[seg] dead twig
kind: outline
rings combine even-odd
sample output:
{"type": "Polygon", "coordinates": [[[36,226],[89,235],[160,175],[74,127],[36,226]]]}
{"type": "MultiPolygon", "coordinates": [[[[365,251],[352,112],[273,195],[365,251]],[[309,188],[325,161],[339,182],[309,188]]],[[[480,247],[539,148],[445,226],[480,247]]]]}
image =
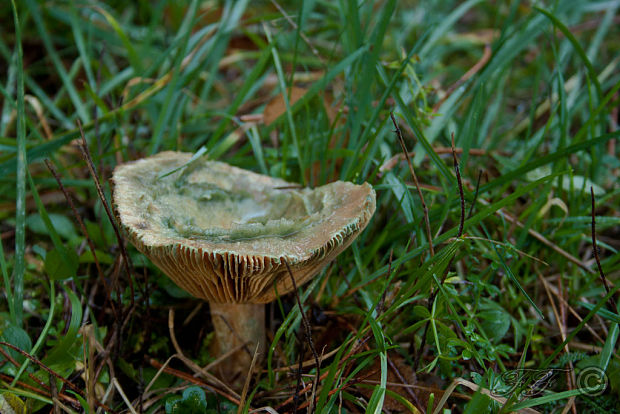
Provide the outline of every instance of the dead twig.
{"type": "MultiPolygon", "coordinates": [[[[388,357],[387,360],[389,367],[399,380],[402,384],[408,385],[408,383],[398,368],[394,363],[391,358],[388,357]]],[[[420,402],[416,394],[411,387],[405,387],[406,392],[410,396],[416,407],[420,409],[424,410],[424,408],[420,402]]]]}

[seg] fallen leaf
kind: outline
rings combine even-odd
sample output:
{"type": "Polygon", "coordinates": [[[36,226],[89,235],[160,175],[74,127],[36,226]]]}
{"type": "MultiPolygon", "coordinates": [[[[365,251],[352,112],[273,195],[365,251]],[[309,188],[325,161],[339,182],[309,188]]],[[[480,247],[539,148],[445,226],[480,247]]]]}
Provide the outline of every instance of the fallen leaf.
{"type": "MultiPolygon", "coordinates": [[[[263,120],[266,125],[268,125],[275,121],[276,119],[286,111],[286,106],[283,94],[279,94],[271,100],[265,107],[263,114],[263,120]]],[[[289,93],[289,105],[292,106],[307,93],[307,89],[294,86],[286,92],[289,93]]]]}

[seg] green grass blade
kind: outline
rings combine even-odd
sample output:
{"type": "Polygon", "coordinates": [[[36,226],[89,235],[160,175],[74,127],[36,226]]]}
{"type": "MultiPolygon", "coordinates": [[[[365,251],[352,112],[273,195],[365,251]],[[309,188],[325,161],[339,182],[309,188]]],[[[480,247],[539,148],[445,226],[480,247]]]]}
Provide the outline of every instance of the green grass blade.
{"type": "MultiPolygon", "coordinates": [[[[300,171],[300,178],[303,182],[306,186],[305,164],[304,159],[297,135],[295,124],[292,114],[288,93],[286,86],[286,81],[277,49],[273,43],[273,40],[269,29],[267,25],[263,25],[267,39],[270,45],[274,45],[271,50],[281,93],[285,104],[285,112],[289,133],[293,141],[300,171]]],[[[286,161],[283,159],[282,165],[283,173],[286,169],[286,161]]],[[[283,156],[286,154],[286,143],[283,143],[284,148],[282,152],[283,156]]],[[[281,176],[285,176],[284,172],[281,176]]]]}
{"type": "Polygon", "coordinates": [[[181,69],[181,65],[185,56],[188,42],[194,22],[196,18],[198,2],[193,0],[188,8],[185,20],[181,30],[184,31],[183,40],[176,56],[172,70],[172,76],[167,88],[166,93],[154,130],[150,150],[150,154],[154,154],[158,152],[162,143],[164,132],[173,111],[178,108],[173,103],[179,104],[178,96],[181,92],[177,86],[181,69]],[[174,96],[178,99],[173,99],[174,96]]]}
{"type": "MultiPolygon", "coordinates": [[[[17,65],[16,63],[17,59],[17,50],[7,59],[8,62],[6,87],[0,87],[0,88],[8,101],[13,93],[15,86],[16,81],[17,65]]],[[[11,110],[12,110],[12,105],[4,104],[0,116],[0,136],[5,136],[7,131],[7,127],[9,123],[11,110]]]]}
{"type": "Polygon", "coordinates": [[[6,262],[2,240],[0,240],[0,269],[2,273],[4,288],[5,295],[7,300],[7,304],[9,309],[9,314],[12,320],[15,313],[13,296],[10,277],[8,271],[8,267],[6,262]]]}
{"type": "MultiPolygon", "coordinates": [[[[303,97],[299,99],[296,103],[291,106],[291,113],[294,114],[303,107],[321,91],[323,91],[336,76],[352,65],[355,61],[359,59],[368,48],[368,46],[364,45],[359,48],[335,65],[319,80],[310,87],[303,97]]],[[[282,113],[272,124],[266,128],[265,132],[268,133],[272,131],[277,123],[287,115],[282,113]]]]}
{"type": "MultiPolygon", "coordinates": [[[[28,354],[35,356],[43,344],[46,338],[51,326],[53,319],[55,311],[55,300],[56,296],[55,291],[55,282],[50,280],[50,287],[49,291],[50,305],[48,316],[45,324],[36,342],[28,354]]],[[[19,369],[12,382],[11,387],[15,386],[19,380],[19,379],[27,367],[31,359],[26,359],[19,369]]]]}
{"type": "Polygon", "coordinates": [[[70,22],[74,40],[80,56],[88,82],[92,89],[96,87],[96,81],[92,69],[90,57],[86,48],[79,21],[77,11],[73,3],[70,3],[70,22]]]}
{"type": "Polygon", "coordinates": [[[127,57],[131,65],[136,73],[142,73],[143,70],[140,58],[134,48],[131,41],[119,23],[114,16],[113,16],[102,7],[97,6],[96,9],[106,20],[120,39],[127,52],[127,57]]]}
{"type": "Polygon", "coordinates": [[[457,7],[445,18],[442,21],[429,36],[419,53],[422,58],[429,54],[436,45],[437,42],[443,35],[444,37],[449,28],[453,25],[476,4],[481,2],[481,0],[468,0],[457,7]]]}
{"type": "Polygon", "coordinates": [[[581,389],[575,389],[571,390],[561,392],[554,393],[540,397],[529,399],[513,405],[509,407],[509,411],[505,412],[516,412],[521,409],[533,407],[548,403],[555,402],[572,397],[581,395],[584,391],[581,389]]]}
{"type": "Polygon", "coordinates": [[[547,155],[537,158],[518,168],[503,174],[499,177],[480,187],[479,194],[483,194],[491,190],[518,178],[523,177],[526,173],[544,165],[548,164],[580,151],[587,150],[593,147],[604,143],[614,138],[620,137],[620,131],[610,133],[585,141],[574,144],[547,155]]]}
{"type": "Polygon", "coordinates": [[[490,243],[500,261],[500,263],[513,283],[517,286],[519,290],[525,297],[538,314],[541,319],[545,319],[541,311],[525,290],[522,285],[513,273],[511,268],[506,263],[502,254],[498,250],[495,243],[490,243]]]}
{"type": "Polygon", "coordinates": [[[62,81],[73,104],[75,109],[83,123],[91,122],[86,106],[81,100],[79,95],[63,64],[61,59],[54,47],[51,41],[52,37],[47,30],[40,12],[39,4],[33,0],[25,0],[31,13],[38,31],[50,58],[58,74],[62,81]]]}
{"type": "Polygon", "coordinates": [[[600,355],[599,366],[603,371],[607,371],[609,363],[615,351],[620,331],[618,323],[613,323],[610,329],[607,337],[602,351],[600,355]]]}
{"type": "MultiPolygon", "coordinates": [[[[454,176],[450,170],[437,154],[425,136],[419,124],[412,115],[408,106],[406,105],[399,92],[395,90],[392,95],[396,101],[401,114],[414,133],[416,138],[422,146],[433,163],[438,169],[442,176],[449,182],[455,182],[454,176]]],[[[378,69],[384,85],[388,86],[387,77],[384,69],[379,66],[378,69]]]]}
{"type": "Polygon", "coordinates": [[[616,293],[616,288],[608,293],[600,300],[597,303],[580,322],[567,336],[565,340],[555,348],[555,350],[541,363],[540,369],[543,369],[549,366],[550,363],[562,352],[564,348],[583,328],[587,323],[616,293]]]}
{"type": "Polygon", "coordinates": [[[244,101],[251,97],[250,92],[255,92],[255,86],[261,74],[264,70],[271,55],[272,44],[270,44],[264,49],[263,49],[259,58],[249,74],[248,74],[245,82],[235,95],[234,99],[227,109],[227,113],[228,117],[223,117],[212,136],[209,140],[216,142],[222,136],[226,129],[230,124],[232,115],[233,117],[241,105],[244,101]]]}
{"type": "Polygon", "coordinates": [[[549,19],[555,27],[561,31],[567,38],[586,67],[590,80],[594,83],[597,93],[598,98],[597,101],[600,102],[603,96],[602,89],[595,70],[587,55],[569,28],[565,25],[554,15],[548,11],[534,5],[534,9],[549,19]]]}
{"type": "MultiPolygon", "coordinates": [[[[563,172],[559,172],[539,179],[518,188],[511,194],[480,210],[474,215],[465,221],[464,230],[468,229],[475,226],[483,220],[502,208],[512,204],[521,196],[532,191],[537,187],[563,174],[563,172]]],[[[392,266],[397,266],[415,257],[428,250],[428,243],[421,243],[418,247],[406,253],[393,261],[392,266]]],[[[446,231],[433,240],[436,246],[457,235],[458,226],[456,226],[446,231]]],[[[387,271],[387,265],[379,268],[367,277],[370,279],[377,277],[387,271]]]]}
{"type": "Polygon", "coordinates": [[[15,0],[11,0],[15,30],[17,54],[17,152],[16,175],[16,206],[15,229],[15,262],[13,272],[13,312],[12,316],[14,324],[21,327],[23,323],[23,307],[25,260],[25,236],[26,202],[26,175],[27,165],[25,119],[24,96],[24,80],[23,53],[21,39],[21,31],[17,8],[15,0]]]}
{"type": "MultiPolygon", "coordinates": [[[[360,133],[368,118],[367,114],[373,100],[371,94],[371,88],[375,82],[376,69],[375,68],[379,60],[386,31],[388,27],[390,19],[396,7],[396,1],[388,0],[382,7],[377,24],[371,35],[369,40],[370,48],[364,55],[359,63],[359,70],[357,70],[355,75],[350,75],[351,83],[356,82],[350,87],[356,91],[352,98],[351,103],[355,102],[356,110],[349,114],[350,124],[350,141],[348,147],[350,149],[356,149],[367,143],[360,140],[360,133]]],[[[356,158],[351,156],[345,164],[345,172],[349,169],[351,164],[356,158]]],[[[366,128],[371,128],[373,124],[368,124],[366,128]]]]}

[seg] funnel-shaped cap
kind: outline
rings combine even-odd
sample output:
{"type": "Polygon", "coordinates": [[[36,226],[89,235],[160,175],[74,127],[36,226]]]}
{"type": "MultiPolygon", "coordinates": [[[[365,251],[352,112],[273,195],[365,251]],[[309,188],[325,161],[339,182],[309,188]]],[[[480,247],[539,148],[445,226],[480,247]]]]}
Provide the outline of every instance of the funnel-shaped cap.
{"type": "Polygon", "coordinates": [[[288,262],[298,285],[306,282],[349,245],[366,226],[375,209],[375,192],[369,184],[356,185],[348,182],[336,182],[314,189],[294,189],[290,183],[203,158],[193,160],[190,153],[164,152],[151,157],[118,166],[114,172],[114,200],[120,220],[134,245],[147,256],[177,284],[193,295],[216,303],[266,303],[275,299],[276,292],[281,295],[288,293],[293,287],[283,260],[288,262]]]}

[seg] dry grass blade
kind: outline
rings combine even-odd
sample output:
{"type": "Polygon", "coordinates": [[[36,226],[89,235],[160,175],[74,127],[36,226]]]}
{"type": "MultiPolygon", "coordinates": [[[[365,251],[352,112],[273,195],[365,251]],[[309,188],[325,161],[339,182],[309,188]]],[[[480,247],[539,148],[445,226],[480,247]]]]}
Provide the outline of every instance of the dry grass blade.
{"type": "Polygon", "coordinates": [[[195,363],[184,355],[177,341],[174,328],[174,317],[175,313],[173,308],[169,309],[168,326],[171,340],[176,351],[177,352],[176,357],[184,363],[187,367],[191,369],[197,374],[201,375],[206,379],[212,382],[213,384],[223,388],[228,394],[233,395],[236,400],[239,400],[239,395],[227,385],[215,376],[195,363]]]}
{"type": "Polygon", "coordinates": [[[137,414],[131,403],[127,397],[122,387],[116,378],[115,376],[113,379],[112,377],[112,382],[114,386],[117,390],[118,391],[129,410],[132,414],[137,414]]]}
{"type": "Polygon", "coordinates": [[[255,349],[251,363],[248,371],[242,392],[240,398],[240,402],[238,408],[237,414],[242,414],[244,410],[246,404],[246,400],[248,393],[249,387],[257,360],[258,360],[259,350],[259,344],[257,344],[255,349]]]}
{"type": "MultiPolygon", "coordinates": [[[[537,272],[538,277],[542,281],[547,296],[551,305],[555,320],[561,335],[562,341],[566,341],[566,327],[562,323],[563,318],[560,315],[548,285],[541,274],[537,272]]],[[[570,373],[568,373],[568,384],[569,390],[574,389],[575,377],[573,363],[569,360],[568,364],[570,369],[570,373]]],[[[576,414],[575,402],[575,398],[573,395],[569,400],[562,413],[565,414],[572,408],[573,412],[576,414]]],[[[570,350],[568,342],[564,348],[566,355],[570,355],[570,350]]]]}

